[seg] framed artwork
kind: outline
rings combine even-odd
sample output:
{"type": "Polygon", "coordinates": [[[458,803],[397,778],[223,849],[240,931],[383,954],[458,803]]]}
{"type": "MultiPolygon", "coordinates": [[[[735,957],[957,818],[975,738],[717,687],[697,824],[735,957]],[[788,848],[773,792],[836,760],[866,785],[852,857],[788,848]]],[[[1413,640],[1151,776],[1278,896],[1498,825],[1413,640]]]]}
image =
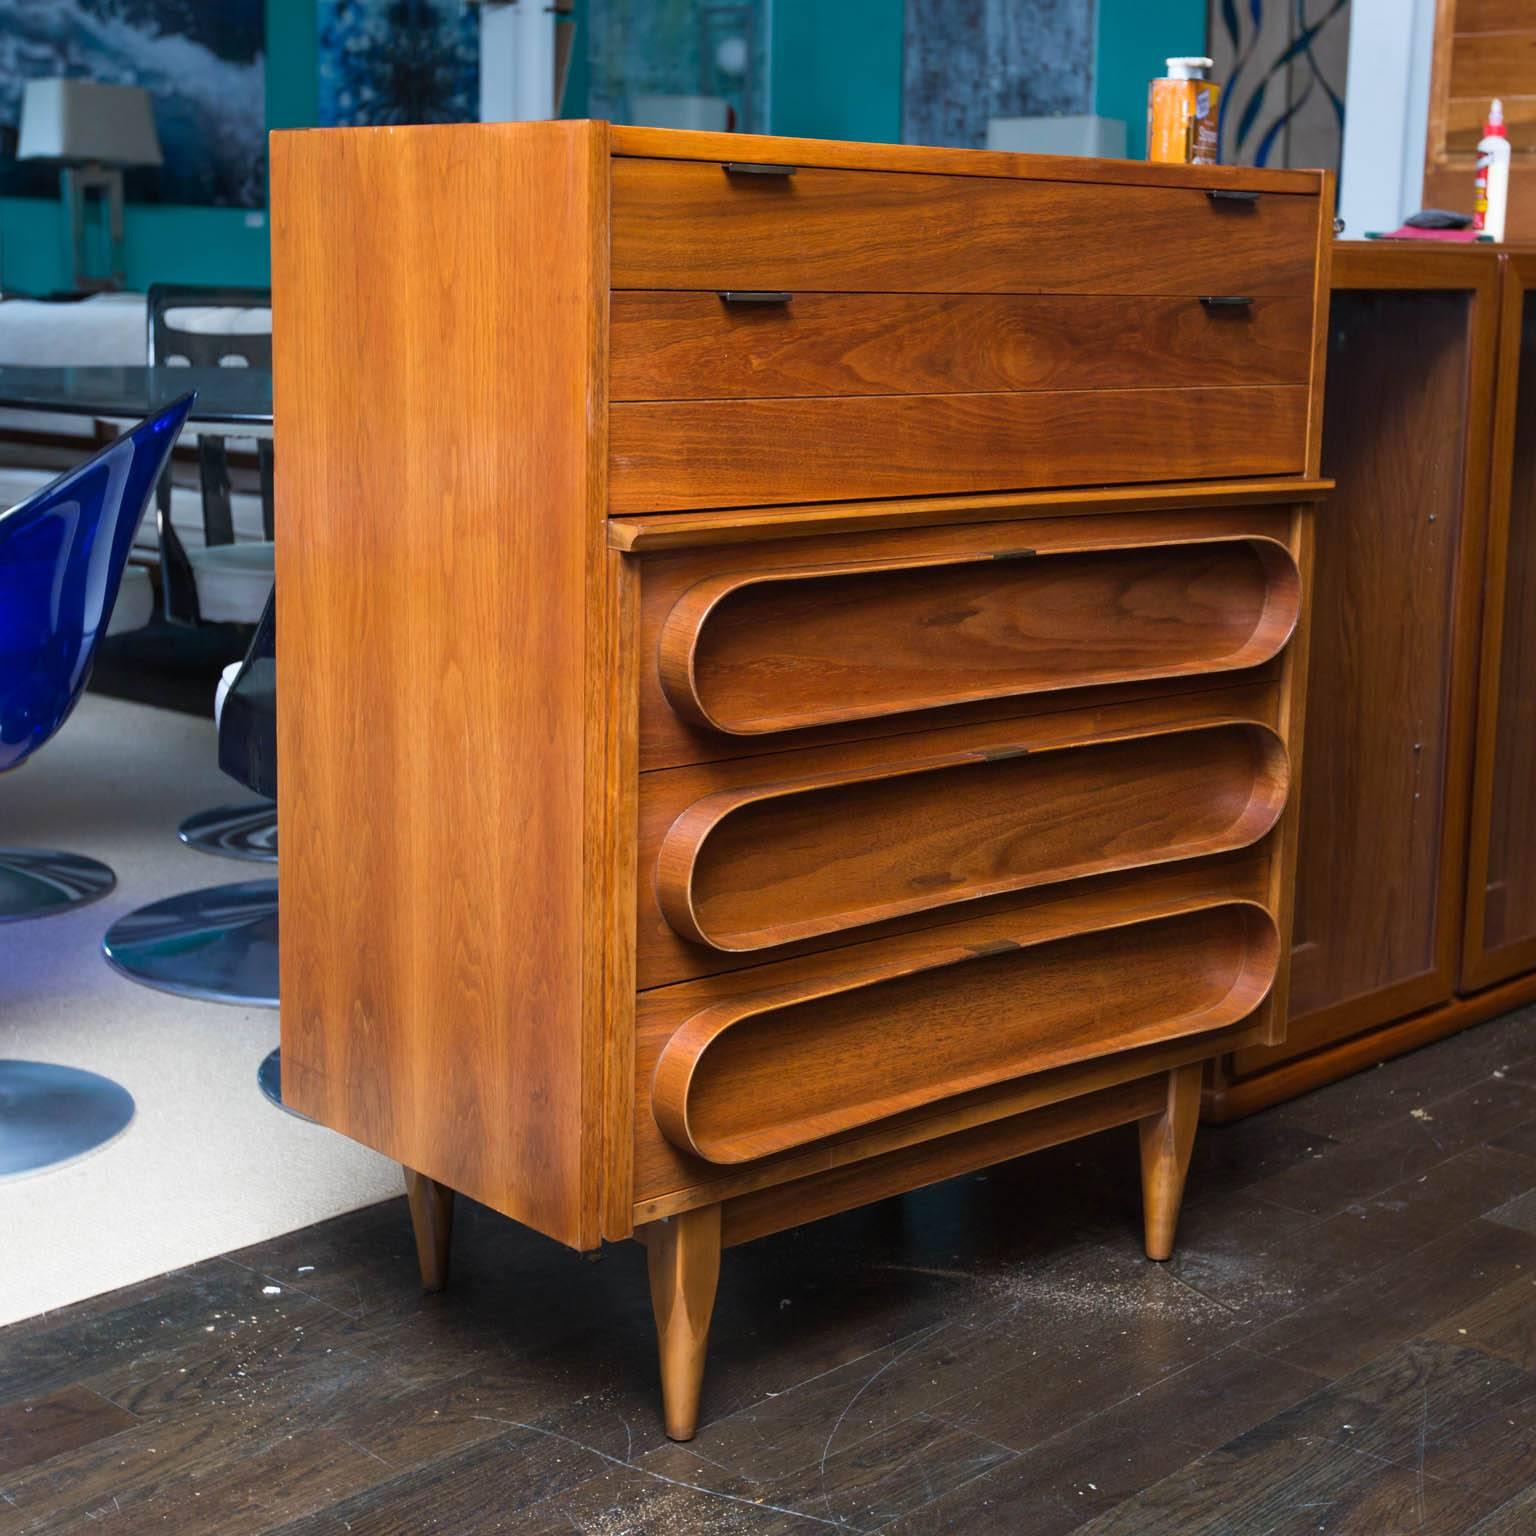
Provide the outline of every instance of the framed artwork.
{"type": "Polygon", "coordinates": [[[587,9],[587,115],[622,122],[633,121],[633,101],[640,96],[706,96],[726,101],[736,131],[766,132],[766,45],[765,0],[590,0],[587,9]]]}
{"type": "MultiPolygon", "coordinates": [[[[21,0],[0,0],[0,124],[13,133],[18,126],[23,87],[28,79],[62,76],[141,86],[150,92],[165,163],[161,168],[127,172],[127,187],[132,200],[201,205],[263,207],[266,187],[264,5],[257,0],[21,0]]],[[[58,169],[0,155],[0,191],[8,195],[58,197],[58,169]]]]}
{"type": "Polygon", "coordinates": [[[1342,150],[1350,11],[1350,0],[1212,0],[1209,23],[1210,53],[1214,61],[1213,78],[1222,85],[1219,138],[1221,161],[1258,166],[1339,169],[1342,150]]]}
{"type": "Polygon", "coordinates": [[[904,143],[979,148],[986,142],[988,118],[1091,113],[1093,109],[1093,69],[1095,10],[1094,0],[906,0],[904,13],[902,135],[904,143]]]}
{"type": "Polygon", "coordinates": [[[316,0],[319,122],[323,125],[380,125],[466,121],[478,117],[479,21],[477,9],[458,0],[316,0]]]}

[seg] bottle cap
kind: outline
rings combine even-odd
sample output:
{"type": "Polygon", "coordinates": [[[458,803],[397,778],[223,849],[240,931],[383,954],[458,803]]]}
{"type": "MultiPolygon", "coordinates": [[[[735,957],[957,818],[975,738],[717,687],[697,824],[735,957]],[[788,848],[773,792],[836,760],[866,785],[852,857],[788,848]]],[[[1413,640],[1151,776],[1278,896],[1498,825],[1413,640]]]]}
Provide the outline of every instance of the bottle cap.
{"type": "Polygon", "coordinates": [[[1210,57],[1189,56],[1185,57],[1171,57],[1166,60],[1168,78],[1202,80],[1206,78],[1206,72],[1213,67],[1213,61],[1210,57]]]}
{"type": "Polygon", "coordinates": [[[1502,102],[1501,98],[1494,98],[1491,103],[1487,120],[1484,131],[1484,137],[1502,137],[1507,138],[1507,130],[1504,120],[1502,102]]]}

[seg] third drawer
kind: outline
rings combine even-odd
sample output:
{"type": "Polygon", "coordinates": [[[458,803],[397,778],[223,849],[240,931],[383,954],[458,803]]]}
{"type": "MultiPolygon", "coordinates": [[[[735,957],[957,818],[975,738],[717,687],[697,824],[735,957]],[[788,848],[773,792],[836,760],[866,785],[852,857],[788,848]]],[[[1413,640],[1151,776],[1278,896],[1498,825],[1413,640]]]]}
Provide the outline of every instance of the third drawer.
{"type": "Polygon", "coordinates": [[[1231,854],[1259,843],[1275,825],[1289,797],[1290,762],[1273,717],[1274,688],[1257,685],[721,762],[642,775],[640,787],[637,982],[644,989],[947,919],[1049,886],[1231,854]]]}

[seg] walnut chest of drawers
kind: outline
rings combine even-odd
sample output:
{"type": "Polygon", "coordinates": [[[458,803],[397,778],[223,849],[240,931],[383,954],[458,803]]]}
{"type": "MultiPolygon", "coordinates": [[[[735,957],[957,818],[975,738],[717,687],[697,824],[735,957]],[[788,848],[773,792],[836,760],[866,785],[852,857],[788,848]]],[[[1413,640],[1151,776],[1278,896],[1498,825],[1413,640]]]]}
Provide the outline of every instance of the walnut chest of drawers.
{"type": "Polygon", "coordinates": [[[292,1106],[404,1163],[426,1283],[442,1283],[455,1189],[579,1249],[636,1235],[648,1244],[670,1433],[693,1432],[720,1247],[1112,1125],[1139,1121],[1149,1254],[1169,1253],[1206,1058],[1275,1036],[1283,1016],[1313,506],[1331,190],[1325,176],[659,132],[567,122],[279,133],[273,151],[278,506],[283,1082],[292,1106]]]}

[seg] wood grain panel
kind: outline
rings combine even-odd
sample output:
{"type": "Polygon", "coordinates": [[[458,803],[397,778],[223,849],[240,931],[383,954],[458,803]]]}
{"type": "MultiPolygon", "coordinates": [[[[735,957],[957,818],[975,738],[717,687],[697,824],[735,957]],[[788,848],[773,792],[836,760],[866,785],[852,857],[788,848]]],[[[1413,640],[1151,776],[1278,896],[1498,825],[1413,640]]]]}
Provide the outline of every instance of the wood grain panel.
{"type": "Polygon", "coordinates": [[[615,288],[1155,294],[1311,295],[1319,203],[1315,198],[1260,193],[1253,203],[1220,202],[1193,188],[1109,186],[807,168],[791,176],[728,176],[719,163],[623,159],[614,162],[612,276],[615,288]]]}
{"type": "MultiPolygon", "coordinates": [[[[1289,779],[1285,748],[1274,734],[1262,726],[1231,723],[1032,752],[1026,745],[1004,745],[934,758],[910,747],[883,767],[715,793],[685,806],[662,841],[655,872],[658,905],[674,930],[687,940],[731,953],[751,952],[1038,885],[1229,851],[1255,842],[1273,826],[1285,802],[1289,779]]],[[[660,778],[646,788],[665,797],[668,783],[660,778]]]]}
{"type": "Polygon", "coordinates": [[[504,124],[307,132],[273,137],[275,388],[278,436],[279,716],[284,1091],[291,1106],[443,1183],[576,1247],[597,1241],[604,1031],[617,1026],[604,967],[628,951],[608,942],[619,862],[598,857],[619,792],[605,780],[619,718],[610,695],[619,560],[602,547],[603,459],[591,431],[603,418],[600,292],[605,291],[606,130],[591,124],[504,124]],[[488,665],[490,639],[516,666],[488,665]]]}
{"type": "Polygon", "coordinates": [[[1273,923],[1259,905],[1230,904],[1024,947],[1012,942],[935,951],[919,966],[870,967],[828,987],[794,987],[704,1009],[687,1020],[669,1040],[658,1059],[651,1097],[657,1124],[672,1143],[711,1163],[744,1163],[857,1128],[941,1099],[1098,1055],[1232,1026],[1253,1011],[1273,984],[1280,949],[1273,923]]]}
{"type": "Polygon", "coordinates": [[[1338,482],[1328,513],[1318,521],[1306,770],[1302,778],[1290,1025],[1285,1056],[1379,1020],[1449,995],[1456,924],[1454,850],[1464,789],[1453,759],[1453,699],[1464,658],[1457,627],[1466,623],[1466,477],[1477,474],[1465,442],[1474,300],[1467,290],[1334,293],[1323,463],[1338,482]]]}
{"type": "Polygon", "coordinates": [[[1458,25],[1453,45],[1449,82],[1449,98],[1470,98],[1482,100],[1484,111],[1493,96],[1516,96],[1536,94],[1536,17],[1528,16],[1522,29],[1493,33],[1463,33],[1458,25]]]}
{"type": "Polygon", "coordinates": [[[869,497],[926,495],[1038,487],[1301,473],[1305,468],[1307,389],[1299,385],[1206,389],[1049,392],[615,404],[610,408],[610,509],[614,514],[869,497]]]}
{"type": "Polygon", "coordinates": [[[722,575],[702,582],[681,596],[662,627],[658,652],[661,686],[673,708],[692,724],[733,735],[758,735],[1019,694],[1157,677],[1220,673],[1258,665],[1278,653],[1295,625],[1301,599],[1299,574],[1283,546],[1270,540],[1209,541],[1050,555],[1029,548],[993,550],[983,561],[832,565],[722,575]]]}
{"type": "Polygon", "coordinates": [[[1455,0],[1452,22],[1455,35],[1523,30],[1536,30],[1536,17],[1532,11],[1530,0],[1455,0]]]}
{"type": "Polygon", "coordinates": [[[787,303],[727,303],[713,293],[618,291],[610,296],[611,397],[619,401],[1131,387],[1168,387],[1300,383],[1307,380],[1312,332],[1312,301],[1302,298],[1258,298],[1248,307],[1210,307],[1193,297],[1137,298],[1096,295],[1025,296],[960,294],[799,293],[787,303]]]}

